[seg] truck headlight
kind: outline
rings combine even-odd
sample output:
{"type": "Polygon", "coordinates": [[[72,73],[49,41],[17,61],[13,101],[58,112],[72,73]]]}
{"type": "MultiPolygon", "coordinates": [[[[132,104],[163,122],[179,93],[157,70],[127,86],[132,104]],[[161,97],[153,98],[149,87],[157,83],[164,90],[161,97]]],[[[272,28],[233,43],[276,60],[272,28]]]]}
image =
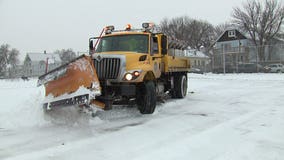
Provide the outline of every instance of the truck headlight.
{"type": "Polygon", "coordinates": [[[134,73],[133,71],[133,75],[136,77],[137,77],[141,74],[140,73],[139,71],[135,71],[134,73]]]}
{"type": "Polygon", "coordinates": [[[127,73],[125,76],[125,79],[129,81],[132,80],[133,77],[131,73],[127,73]]]}
{"type": "Polygon", "coordinates": [[[124,79],[125,80],[129,81],[134,80],[138,77],[140,76],[142,70],[133,70],[129,71],[125,74],[124,79]]]}

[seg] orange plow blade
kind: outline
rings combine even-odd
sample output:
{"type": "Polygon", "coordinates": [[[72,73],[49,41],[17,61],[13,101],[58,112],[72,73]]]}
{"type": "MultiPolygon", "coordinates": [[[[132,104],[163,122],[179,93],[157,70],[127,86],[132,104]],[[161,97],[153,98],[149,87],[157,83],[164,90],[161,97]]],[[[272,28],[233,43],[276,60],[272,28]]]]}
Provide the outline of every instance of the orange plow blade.
{"type": "Polygon", "coordinates": [[[100,85],[91,57],[84,55],[82,55],[69,63],[61,66],[39,77],[38,85],[45,85],[45,95],[46,97],[44,102],[44,106],[48,109],[59,107],[69,106],[74,105],[87,105],[91,104],[94,100],[96,95],[100,95],[101,91],[100,85]]]}

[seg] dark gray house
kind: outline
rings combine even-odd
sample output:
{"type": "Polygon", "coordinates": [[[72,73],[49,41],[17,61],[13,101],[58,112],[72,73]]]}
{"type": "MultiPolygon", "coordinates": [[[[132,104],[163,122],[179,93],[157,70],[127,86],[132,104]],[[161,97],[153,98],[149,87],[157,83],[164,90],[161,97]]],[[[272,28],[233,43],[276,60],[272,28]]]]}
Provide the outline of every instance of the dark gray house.
{"type": "Polygon", "coordinates": [[[241,63],[248,63],[249,61],[249,47],[250,43],[248,38],[242,33],[236,29],[228,29],[223,32],[216,41],[215,44],[213,51],[212,66],[213,71],[219,72],[223,71],[223,67],[225,67],[229,70],[236,69],[238,64],[241,63]]]}
{"type": "Polygon", "coordinates": [[[238,72],[239,65],[248,64],[255,64],[266,65],[272,63],[281,63],[284,58],[283,54],[284,52],[284,40],[277,38],[272,39],[269,45],[264,46],[265,52],[266,61],[260,61],[257,54],[258,49],[250,38],[248,34],[243,33],[237,29],[229,28],[222,33],[215,42],[212,59],[212,66],[213,72],[223,72],[225,66],[227,72],[238,72]]]}

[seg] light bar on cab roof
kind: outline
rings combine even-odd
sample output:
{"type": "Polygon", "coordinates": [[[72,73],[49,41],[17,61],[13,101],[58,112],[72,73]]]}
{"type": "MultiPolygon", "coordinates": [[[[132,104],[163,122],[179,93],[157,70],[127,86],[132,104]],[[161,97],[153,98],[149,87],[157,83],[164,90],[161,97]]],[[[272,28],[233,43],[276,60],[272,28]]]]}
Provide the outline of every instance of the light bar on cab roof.
{"type": "Polygon", "coordinates": [[[150,30],[155,26],[154,23],[143,23],[142,26],[146,31],[148,30],[149,31],[150,30]]]}
{"type": "Polygon", "coordinates": [[[149,23],[144,23],[143,22],[142,27],[146,29],[147,28],[150,26],[149,23]]]}
{"type": "Polygon", "coordinates": [[[109,26],[106,26],[105,29],[105,34],[110,34],[113,30],[114,32],[114,28],[115,29],[113,25],[109,26]]]}
{"type": "Polygon", "coordinates": [[[115,27],[112,25],[108,26],[106,26],[105,29],[107,30],[114,31],[115,27]]]}

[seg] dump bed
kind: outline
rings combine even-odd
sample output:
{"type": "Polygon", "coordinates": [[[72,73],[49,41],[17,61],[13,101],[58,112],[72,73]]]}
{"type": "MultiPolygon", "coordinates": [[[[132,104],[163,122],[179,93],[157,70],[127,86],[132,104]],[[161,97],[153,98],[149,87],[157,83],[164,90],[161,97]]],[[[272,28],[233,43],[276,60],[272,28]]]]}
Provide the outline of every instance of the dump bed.
{"type": "Polygon", "coordinates": [[[182,56],[174,56],[166,55],[168,56],[164,56],[163,59],[165,67],[165,72],[189,72],[190,68],[190,61],[188,57],[182,56]]]}

